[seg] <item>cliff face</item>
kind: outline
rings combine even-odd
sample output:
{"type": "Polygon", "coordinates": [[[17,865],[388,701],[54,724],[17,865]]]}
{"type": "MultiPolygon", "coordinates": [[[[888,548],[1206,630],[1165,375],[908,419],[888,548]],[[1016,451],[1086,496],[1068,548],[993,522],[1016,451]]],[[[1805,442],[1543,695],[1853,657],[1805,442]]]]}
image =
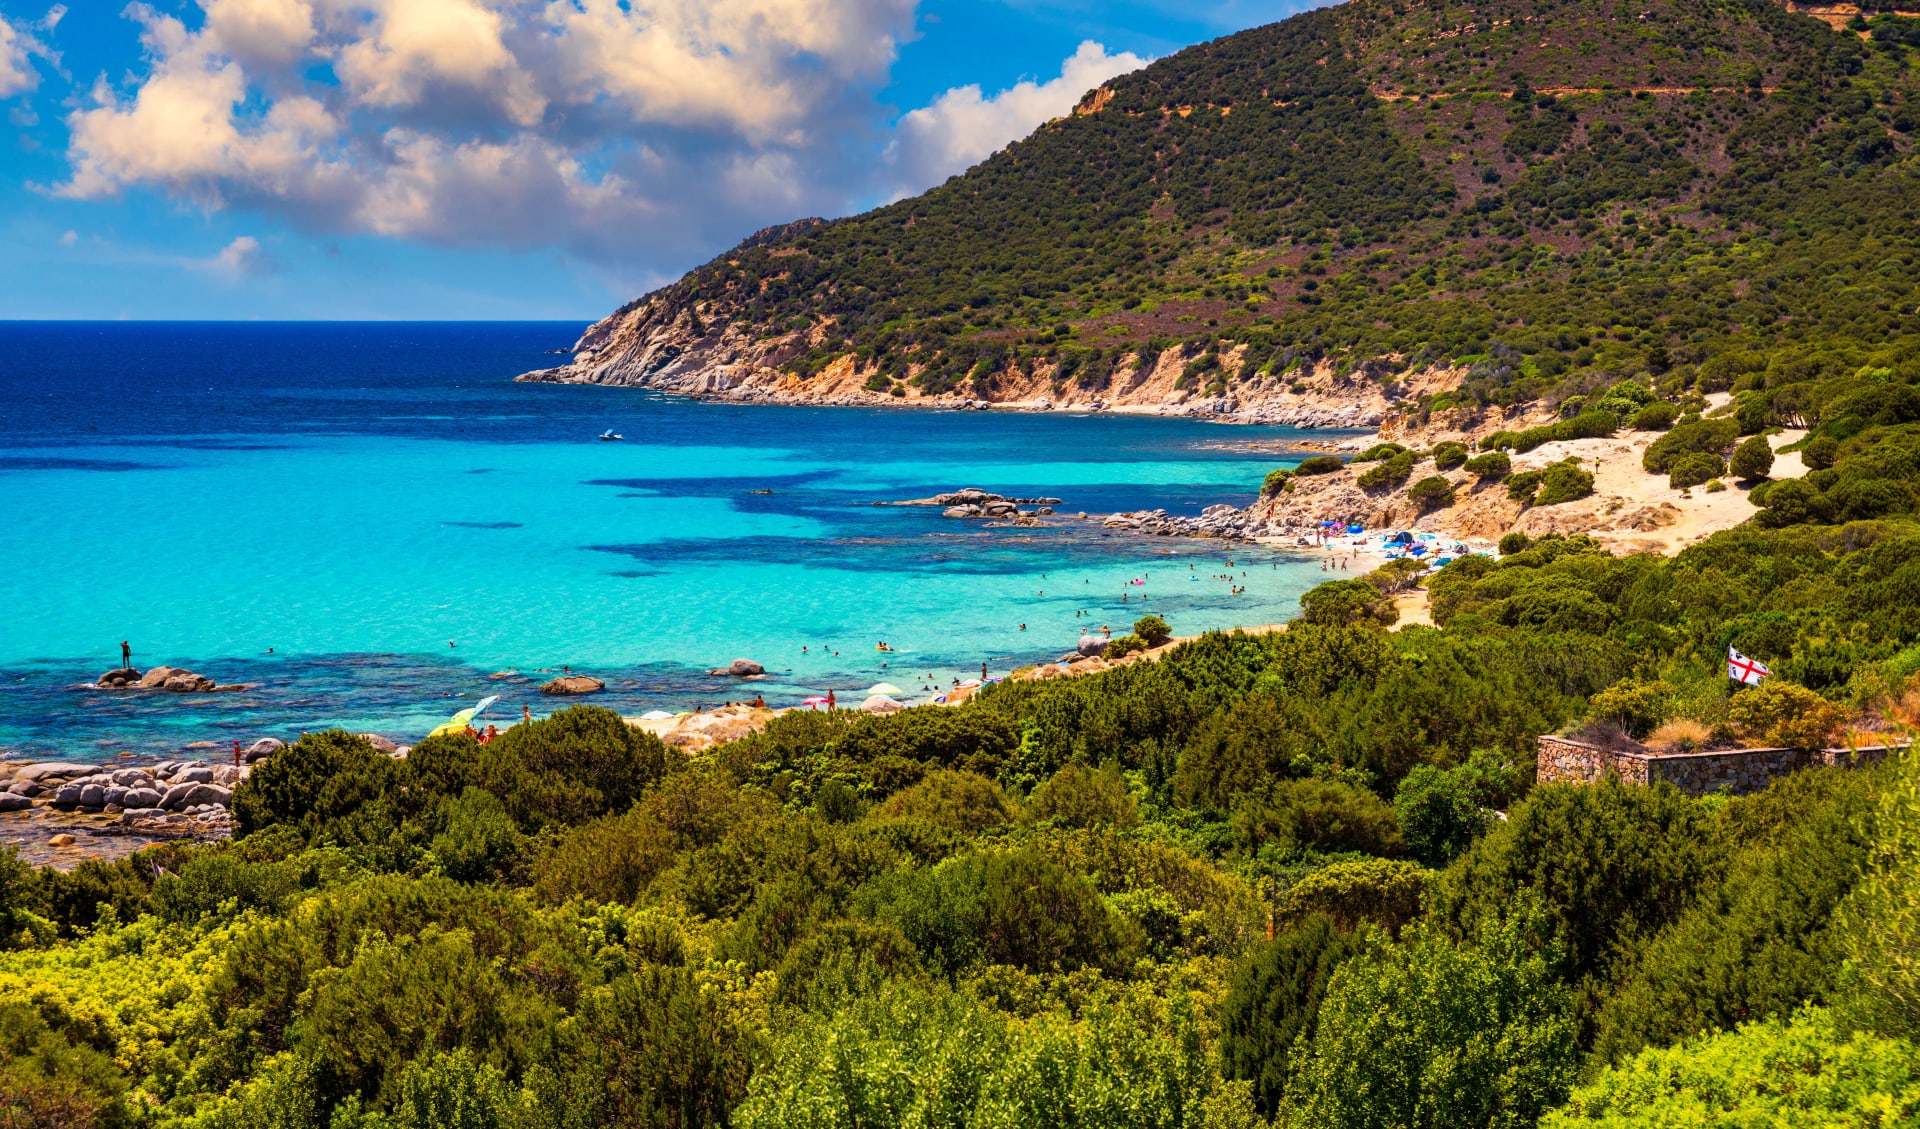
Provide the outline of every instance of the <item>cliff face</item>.
{"type": "MultiPolygon", "coordinates": [[[[839,356],[816,373],[804,377],[781,367],[819,344],[820,331],[764,335],[739,322],[720,327],[708,325],[703,310],[662,291],[589,327],[575,345],[572,363],[518,376],[522,382],[574,383],[646,388],[675,394],[745,403],[1082,411],[1203,416],[1226,422],[1264,423],[1319,428],[1377,429],[1391,424],[1423,399],[1458,387],[1462,371],[1432,366],[1385,383],[1366,369],[1343,373],[1324,360],[1280,376],[1266,374],[1235,381],[1227,392],[1210,394],[1186,373],[1191,360],[1174,349],[1155,357],[1126,356],[1099,389],[1060,377],[1057,365],[1043,361],[1024,369],[1013,364],[963,390],[938,391],[908,382],[875,382],[876,365],[860,366],[853,355],[839,356]]],[[[1242,366],[1246,350],[1238,346],[1219,353],[1222,368],[1242,366]]]]}

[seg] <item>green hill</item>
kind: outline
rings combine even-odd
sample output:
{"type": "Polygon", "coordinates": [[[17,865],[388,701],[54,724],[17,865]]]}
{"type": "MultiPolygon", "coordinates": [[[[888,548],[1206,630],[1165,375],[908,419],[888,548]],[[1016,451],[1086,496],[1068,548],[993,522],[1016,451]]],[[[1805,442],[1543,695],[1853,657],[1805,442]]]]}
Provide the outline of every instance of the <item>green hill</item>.
{"type": "Polygon", "coordinates": [[[770,363],[806,376],[851,353],[876,390],[904,380],[926,391],[989,395],[998,379],[1038,372],[1096,390],[1124,368],[1174,347],[1193,357],[1192,380],[1222,392],[1251,374],[1319,361],[1386,381],[1411,368],[1458,361],[1474,366],[1465,402],[1532,400],[1643,373],[1688,385],[1699,364],[1734,348],[1879,346],[1915,302],[1911,223],[1920,193],[1911,159],[1914,21],[1880,15],[1867,30],[1838,30],[1765,0],[1539,0],[1463,3],[1356,0],[1187,49],[1089,94],[1077,110],[927,193],[856,217],[771,229],[646,299],[711,335],[732,326],[778,342],[770,363]],[[1244,344],[1234,371],[1209,360],[1244,344]]]}

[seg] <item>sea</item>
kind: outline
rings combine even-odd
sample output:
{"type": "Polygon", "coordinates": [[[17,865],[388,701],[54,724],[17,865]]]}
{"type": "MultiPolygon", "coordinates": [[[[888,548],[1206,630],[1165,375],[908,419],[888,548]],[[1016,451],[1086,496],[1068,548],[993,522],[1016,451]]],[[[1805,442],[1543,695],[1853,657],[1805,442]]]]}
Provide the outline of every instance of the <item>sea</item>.
{"type": "Polygon", "coordinates": [[[607,687],[589,700],[624,712],[680,711],[758,695],[779,707],[831,689],[854,701],[882,681],[921,701],[957,680],[1061,657],[1085,630],[1124,633],[1141,614],[1160,614],[1178,634],[1288,620],[1322,572],[1305,552],[1115,533],[1074,514],[1248,503],[1267,471],[1299,459],[1276,451],[1305,433],[1126,415],[749,406],[700,402],[632,389],[512,383],[514,374],[552,364],[584,327],[575,323],[12,323],[0,323],[0,756],[86,761],[128,753],[153,757],[338,726],[410,741],[483,696],[500,695],[486,717],[540,716],[568,702],[538,692],[561,672],[592,674],[607,687]],[[1061,498],[1047,528],[990,528],[928,508],[883,504],[973,486],[1012,496],[1061,498]],[[117,665],[125,639],[136,667],[181,666],[248,690],[194,695],[97,691],[92,679],[117,665]],[[706,673],[743,656],[764,664],[768,677],[748,684],[706,673]]]}

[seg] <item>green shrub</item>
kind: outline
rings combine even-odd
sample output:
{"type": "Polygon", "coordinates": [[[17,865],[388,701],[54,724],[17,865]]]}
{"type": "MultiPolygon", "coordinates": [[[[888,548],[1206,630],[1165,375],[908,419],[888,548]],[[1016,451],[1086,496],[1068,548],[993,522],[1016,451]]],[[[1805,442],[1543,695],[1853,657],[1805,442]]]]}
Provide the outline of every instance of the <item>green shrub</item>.
{"type": "Polygon", "coordinates": [[[1114,763],[1096,770],[1078,763],[1067,765],[1036,789],[1029,807],[1035,817],[1054,820],[1067,827],[1084,828],[1105,826],[1130,827],[1139,823],[1138,807],[1114,763]]]}
{"type": "Polygon", "coordinates": [[[1814,1008],[1791,1018],[1747,1024],[1733,1031],[1704,1034],[1679,1045],[1644,1051],[1633,1059],[1601,1073],[1592,1083],[1574,1092],[1564,1108],[1550,1113],[1540,1122],[1542,1129],[1578,1129],[1589,1126],[1624,1129],[1648,1126],[1788,1125],[1822,1129],[1908,1124],[1920,1115],[1920,1054],[1911,1043],[1859,1033],[1842,1035],[1828,1012],[1814,1008]]]}
{"type": "Polygon", "coordinates": [[[1311,871],[1287,888],[1275,905],[1276,922],[1298,923],[1316,916],[1326,916],[1342,929],[1353,930],[1365,923],[1375,924],[1397,935],[1404,926],[1419,917],[1429,873],[1413,862],[1378,857],[1337,861],[1311,871]]]}
{"type": "Polygon", "coordinates": [[[1373,462],[1388,459],[1408,451],[1406,447],[1400,444],[1392,442],[1382,442],[1368,448],[1360,454],[1353,457],[1353,462],[1373,462]]]}
{"type": "Polygon", "coordinates": [[[1579,1067],[1569,995],[1512,928],[1485,931],[1480,944],[1454,944],[1439,934],[1414,928],[1408,944],[1395,946],[1378,939],[1339,966],[1328,985],[1311,1040],[1301,1045],[1285,1115],[1287,1124],[1443,1126],[1478,1129],[1529,1125],[1566,1098],[1579,1067]]]}
{"type": "Polygon", "coordinates": [[[666,771],[667,749],[657,737],[626,724],[614,710],[576,705],[542,719],[510,728],[487,746],[486,787],[501,798],[509,814],[530,831],[550,823],[579,824],[605,813],[623,811],[666,771]]]}
{"type": "Polygon", "coordinates": [[[1736,421],[1724,418],[1706,419],[1691,417],[1683,420],[1651,444],[1643,456],[1643,468],[1652,474],[1669,473],[1679,459],[1690,453],[1704,453],[1718,457],[1733,448],[1739,436],[1739,427],[1736,421]]]}
{"type": "Polygon", "coordinates": [[[1363,490],[1391,485],[1396,486],[1405,481],[1418,460],[1414,453],[1402,450],[1359,475],[1355,481],[1363,490]]]}
{"type": "Polygon", "coordinates": [[[918,783],[888,799],[879,811],[884,817],[917,819],[966,834],[971,834],[1012,823],[1014,810],[996,782],[971,772],[934,770],[918,783]]]}
{"type": "Polygon", "coordinates": [[[1340,929],[1326,915],[1310,915],[1252,950],[1235,971],[1222,1007],[1220,1042],[1223,1074],[1252,1082],[1254,1103],[1263,1116],[1272,1117],[1281,1105],[1291,1081],[1297,1046],[1311,1042],[1326,989],[1336,968],[1362,948],[1353,935],[1340,929]]]}
{"type": "Polygon", "coordinates": [[[1640,408],[1632,414],[1628,424],[1632,429],[1642,431],[1662,431],[1671,427],[1678,418],[1679,412],[1676,405],[1667,401],[1654,401],[1640,408]]]}
{"type": "Polygon", "coordinates": [[[1645,680],[1631,678],[1624,679],[1592,697],[1589,708],[1590,717],[1618,725],[1632,737],[1642,739],[1671,715],[1675,693],[1674,687],[1661,680],[1645,680]]]}
{"type": "Polygon", "coordinates": [[[1818,470],[1830,468],[1838,461],[1840,450],[1840,443],[1830,436],[1820,435],[1807,441],[1801,452],[1801,458],[1804,466],[1809,470],[1818,470]]]}
{"type": "Polygon", "coordinates": [[[1778,747],[1816,749],[1827,747],[1837,741],[1846,716],[1842,709],[1806,688],[1776,678],[1736,693],[1728,705],[1728,717],[1747,739],[1778,747]]]}
{"type": "Polygon", "coordinates": [[[1580,468],[1576,459],[1568,459],[1545,468],[1538,493],[1532,503],[1538,506],[1548,506],[1577,500],[1593,493],[1594,477],[1592,473],[1580,468]]]}
{"type": "Polygon", "coordinates": [[[1102,657],[1108,659],[1117,659],[1148,650],[1149,644],[1137,635],[1129,634],[1111,638],[1102,653],[1102,657]]]}
{"type": "Polygon", "coordinates": [[[1353,579],[1328,582],[1318,585],[1300,598],[1302,613],[1301,619],[1308,623],[1331,625],[1367,625],[1390,626],[1398,621],[1399,613],[1393,602],[1364,580],[1353,579]]]}
{"type": "Polygon", "coordinates": [[[1729,471],[1744,482],[1751,483],[1767,478],[1774,461],[1774,453],[1766,438],[1761,435],[1754,435],[1736,448],[1728,463],[1729,471]]]}
{"type": "Polygon", "coordinates": [[[1157,615],[1147,615],[1136,621],[1133,626],[1133,634],[1146,641],[1150,647],[1159,647],[1172,637],[1171,628],[1163,618],[1157,615]]]}
{"type": "Polygon", "coordinates": [[[1416,765],[1400,782],[1393,801],[1395,820],[1411,855],[1429,866],[1442,867],[1454,860],[1497,821],[1493,812],[1507,803],[1518,788],[1518,772],[1501,754],[1476,750],[1467,762],[1445,770],[1434,765],[1416,765]]]}
{"type": "Polygon", "coordinates": [[[1269,844],[1283,853],[1359,851],[1375,855],[1396,855],[1402,847],[1391,807],[1369,791],[1333,781],[1305,779],[1277,781],[1264,792],[1245,795],[1233,807],[1232,820],[1240,842],[1252,852],[1269,844]]]}
{"type": "Polygon", "coordinates": [[[1453,487],[1451,482],[1442,476],[1434,475],[1422,479],[1409,488],[1408,496],[1423,512],[1451,505],[1453,501],[1453,487]]]}
{"type": "Polygon", "coordinates": [[[1499,540],[1497,546],[1498,551],[1503,557],[1517,554],[1526,550],[1530,544],[1530,538],[1524,533],[1516,530],[1504,534],[1499,540]]]}
{"type": "Polygon", "coordinates": [[[1467,462],[1468,449],[1465,443],[1452,441],[1439,444],[1432,450],[1432,457],[1437,469],[1445,471],[1456,468],[1467,462]]]}
{"type": "Polygon", "coordinates": [[[351,814],[380,797],[398,772],[397,763],[356,734],[338,730],[306,734],[254,768],[236,789],[231,800],[238,835],[244,836],[276,824],[290,824],[307,831],[317,831],[351,814]]]}
{"type": "Polygon", "coordinates": [[[1910,749],[1889,765],[1873,822],[1873,838],[1865,872],[1839,916],[1841,936],[1861,982],[1855,1009],[1869,1025],[1884,1033],[1912,1038],[1920,1034],[1920,754],[1910,749]]]}
{"type": "Polygon", "coordinates": [[[1264,498],[1271,498],[1289,489],[1288,484],[1295,474],[1294,470],[1284,469],[1277,469],[1268,473],[1263,481],[1260,494],[1264,498]]]}
{"type": "Polygon", "coordinates": [[[506,869],[517,850],[519,837],[515,824],[497,797],[481,789],[470,787],[446,806],[446,829],[432,841],[431,848],[444,874],[459,881],[488,881],[506,869]]]}
{"type": "Polygon", "coordinates": [[[1335,455],[1320,455],[1305,459],[1293,469],[1297,476],[1316,476],[1330,473],[1343,469],[1346,465],[1346,461],[1335,455]]]}
{"type": "Polygon", "coordinates": [[[1483,480],[1505,478],[1511,471],[1511,459],[1505,452],[1492,451],[1477,456],[1464,462],[1464,469],[1483,480]]]}
{"type": "Polygon", "coordinates": [[[1726,472],[1726,463],[1718,454],[1704,451],[1692,451],[1677,456],[1670,465],[1669,486],[1675,489],[1688,488],[1701,485],[1726,472]]]}

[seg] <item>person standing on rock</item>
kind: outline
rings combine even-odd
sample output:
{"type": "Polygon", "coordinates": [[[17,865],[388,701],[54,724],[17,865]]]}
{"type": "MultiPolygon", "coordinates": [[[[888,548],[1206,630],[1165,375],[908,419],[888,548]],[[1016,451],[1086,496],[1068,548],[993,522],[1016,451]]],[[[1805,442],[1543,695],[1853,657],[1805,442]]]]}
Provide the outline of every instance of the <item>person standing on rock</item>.
{"type": "Polygon", "coordinates": [[[131,669],[130,650],[130,645],[128,641],[123,640],[120,645],[122,654],[122,669],[131,669]]]}
{"type": "Polygon", "coordinates": [[[240,743],[238,739],[233,739],[232,743],[233,749],[233,764],[237,767],[242,764],[242,752],[240,743]]]}

